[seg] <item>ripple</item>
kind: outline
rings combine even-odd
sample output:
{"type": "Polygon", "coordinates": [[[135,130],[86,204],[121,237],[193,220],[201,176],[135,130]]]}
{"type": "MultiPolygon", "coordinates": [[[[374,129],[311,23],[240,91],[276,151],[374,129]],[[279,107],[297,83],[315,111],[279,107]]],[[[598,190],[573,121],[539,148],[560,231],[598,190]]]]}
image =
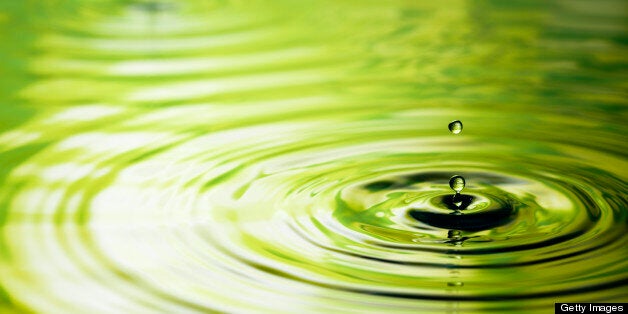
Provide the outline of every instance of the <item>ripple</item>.
{"type": "MultiPolygon", "coordinates": [[[[21,71],[31,76],[8,100],[32,111],[34,116],[14,117],[21,122],[0,129],[0,309],[29,312],[371,312],[546,312],[556,302],[623,301],[626,297],[627,168],[622,85],[611,80],[626,57],[618,51],[615,27],[575,27],[569,19],[583,15],[582,5],[564,4],[555,12],[537,4],[524,8],[485,3],[465,7],[422,4],[301,4],[222,1],[207,2],[136,1],[108,6],[80,4],[63,7],[42,4],[49,16],[25,20],[19,28],[28,30],[48,24],[20,49],[35,52],[21,71]],[[448,183],[453,174],[464,176],[467,185],[455,196],[448,183]],[[548,43],[586,35],[604,45],[571,40],[569,48],[548,43]],[[464,122],[464,132],[453,136],[446,127],[454,118],[464,122]]],[[[9,20],[31,11],[18,4],[8,12],[9,20]]],[[[618,12],[600,9],[587,18],[618,12]]]]}

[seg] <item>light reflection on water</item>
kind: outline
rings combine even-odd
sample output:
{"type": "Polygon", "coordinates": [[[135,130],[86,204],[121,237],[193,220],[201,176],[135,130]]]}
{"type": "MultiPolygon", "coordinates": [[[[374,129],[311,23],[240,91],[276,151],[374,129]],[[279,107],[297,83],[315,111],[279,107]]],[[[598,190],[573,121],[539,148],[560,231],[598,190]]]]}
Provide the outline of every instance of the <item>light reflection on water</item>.
{"type": "Polygon", "coordinates": [[[626,3],[611,0],[541,2],[449,1],[430,4],[312,1],[181,1],[17,2],[0,4],[0,67],[4,74],[0,82],[0,310],[11,312],[383,312],[547,312],[555,302],[626,301],[626,176],[626,3]],[[452,195],[448,181],[453,174],[463,174],[473,206],[455,218],[442,202],[452,195]],[[464,122],[464,132],[452,136],[446,126],[456,118],[464,122]]]}

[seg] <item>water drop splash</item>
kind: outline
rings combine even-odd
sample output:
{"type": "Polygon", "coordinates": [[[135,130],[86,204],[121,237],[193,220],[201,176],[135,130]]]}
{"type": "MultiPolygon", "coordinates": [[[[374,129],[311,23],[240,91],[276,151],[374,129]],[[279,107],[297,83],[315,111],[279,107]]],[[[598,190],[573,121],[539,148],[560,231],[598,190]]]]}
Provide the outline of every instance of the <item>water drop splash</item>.
{"type": "Polygon", "coordinates": [[[463,126],[462,122],[458,120],[455,120],[450,123],[449,122],[448,128],[450,132],[454,134],[458,134],[462,132],[463,126]]]}
{"type": "MultiPolygon", "coordinates": [[[[454,175],[456,176],[451,177],[449,183],[450,188],[455,191],[455,195],[451,199],[450,205],[451,203],[455,207],[447,206],[451,209],[455,210],[454,214],[460,214],[458,211],[463,204],[463,199],[459,193],[464,189],[465,181],[463,177],[459,175],[454,175]]],[[[452,134],[458,134],[462,131],[463,125],[459,120],[455,120],[448,124],[448,128],[452,134]]],[[[466,204],[465,209],[468,205],[470,204],[466,204]]]]}
{"type": "Polygon", "coordinates": [[[0,82],[0,313],[262,313],[266,312],[337,313],[551,313],[555,301],[625,302],[628,260],[628,169],[624,87],[618,76],[625,65],[623,0],[607,0],[601,5],[566,2],[549,10],[541,1],[522,6],[496,1],[433,4],[422,1],[365,1],[359,4],[326,1],[296,5],[289,1],[266,2],[141,0],[127,1],[74,1],[59,6],[53,1],[14,1],[0,10],[0,21],[17,30],[0,47],[0,53],[12,66],[7,74],[20,79],[0,82]],[[472,122],[471,134],[459,135],[456,122],[448,135],[442,126],[457,118],[472,122]],[[456,196],[448,184],[453,174],[471,180],[456,196]],[[488,22],[494,32],[483,32],[488,22]],[[131,3],[154,3],[138,7],[131,3]]]}

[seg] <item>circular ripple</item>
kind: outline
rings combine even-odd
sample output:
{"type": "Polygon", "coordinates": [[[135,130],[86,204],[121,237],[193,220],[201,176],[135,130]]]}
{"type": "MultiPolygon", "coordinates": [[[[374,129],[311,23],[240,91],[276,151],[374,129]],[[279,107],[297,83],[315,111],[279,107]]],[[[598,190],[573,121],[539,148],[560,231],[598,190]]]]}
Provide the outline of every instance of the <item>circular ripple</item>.
{"type": "MultiPolygon", "coordinates": [[[[312,306],[324,298],[331,301],[330,308],[343,308],[367,296],[373,306],[431,310],[437,311],[448,302],[463,302],[460,306],[472,309],[475,301],[502,308],[519,299],[535,306],[553,298],[578,298],[614,295],[625,285],[626,200],[621,197],[625,182],[586,160],[587,153],[572,157],[564,146],[547,141],[510,146],[467,135],[464,139],[432,135],[442,130],[415,129],[416,118],[390,117],[386,122],[361,120],[353,115],[332,124],[323,115],[302,123],[278,122],[227,129],[202,135],[186,134],[187,126],[175,133],[149,134],[133,132],[82,133],[46,146],[13,170],[8,184],[14,189],[3,194],[3,204],[12,204],[3,225],[16,236],[4,240],[11,255],[27,261],[46,275],[35,285],[44,289],[67,276],[53,271],[72,265],[72,274],[96,288],[113,287],[125,292],[111,294],[112,300],[125,300],[141,308],[143,300],[161,300],[154,306],[220,311],[235,308],[266,308],[268,299],[294,307],[296,300],[312,306]],[[463,210],[452,210],[452,194],[448,184],[451,172],[464,176],[468,184],[461,193],[463,210]],[[260,302],[241,297],[236,291],[254,293],[260,302]],[[301,294],[326,293],[309,301],[298,298],[301,294]],[[487,152],[502,152],[487,160],[487,152]],[[200,289],[198,294],[189,295],[191,289],[200,289]],[[44,257],[53,262],[36,263],[44,257]],[[224,282],[218,290],[214,282],[224,282]],[[33,182],[35,173],[42,179],[33,182]]],[[[22,280],[16,277],[6,277],[11,288],[22,280]]]]}
{"type": "MultiPolygon", "coordinates": [[[[32,70],[39,78],[18,93],[37,113],[25,123],[0,133],[0,302],[25,311],[70,313],[101,312],[133,313],[162,312],[465,312],[546,311],[556,302],[625,301],[627,226],[625,134],[614,94],[599,86],[587,87],[546,79],[559,64],[545,65],[552,56],[543,56],[532,69],[492,70],[496,82],[480,81],[473,66],[452,72],[450,54],[466,63],[467,54],[445,49],[437,38],[457,38],[468,17],[426,35],[411,17],[421,16],[421,26],[433,26],[466,14],[466,9],[367,7],[331,23],[337,7],[309,11],[283,4],[278,8],[259,4],[242,14],[242,3],[217,2],[202,6],[161,2],[140,1],[118,7],[76,8],[55,20],[33,46],[48,53],[33,60],[32,70]],[[601,93],[609,98],[600,107],[547,105],[591,98],[596,105],[601,93]],[[447,181],[454,173],[466,178],[466,188],[455,199],[447,181]],[[446,126],[455,118],[464,122],[464,133],[450,135],[446,126]],[[520,93],[502,91],[506,83],[531,89],[520,93]],[[548,92],[538,81],[552,84],[566,83],[548,92]],[[358,24],[366,30],[346,39],[358,24]],[[420,37],[428,46],[408,45],[420,37]],[[297,14],[288,18],[280,14],[285,11],[297,14]]],[[[503,54],[502,46],[492,43],[473,51],[477,64],[503,54]]],[[[529,46],[517,47],[508,57],[530,64],[529,46]]],[[[517,35],[520,25],[501,25],[517,35]]]]}

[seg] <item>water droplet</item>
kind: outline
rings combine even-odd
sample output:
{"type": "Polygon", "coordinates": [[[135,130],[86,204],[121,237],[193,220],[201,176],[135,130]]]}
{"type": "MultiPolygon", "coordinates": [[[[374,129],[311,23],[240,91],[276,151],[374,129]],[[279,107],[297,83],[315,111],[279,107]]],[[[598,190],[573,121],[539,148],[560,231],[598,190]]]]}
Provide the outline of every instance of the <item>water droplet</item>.
{"type": "Polygon", "coordinates": [[[455,282],[448,282],[447,285],[451,287],[460,287],[464,285],[464,283],[459,281],[455,282]]]}
{"type": "Polygon", "coordinates": [[[451,133],[452,132],[454,134],[458,134],[462,131],[463,127],[462,122],[458,120],[456,120],[449,123],[448,127],[451,133]]]}
{"type": "Polygon", "coordinates": [[[453,238],[460,238],[461,236],[461,231],[457,230],[449,230],[448,233],[448,238],[452,239],[453,238]]]}
{"type": "Polygon", "coordinates": [[[457,194],[461,192],[465,186],[465,181],[463,177],[459,175],[454,175],[456,176],[451,177],[449,183],[449,185],[456,193],[457,194]]]}

